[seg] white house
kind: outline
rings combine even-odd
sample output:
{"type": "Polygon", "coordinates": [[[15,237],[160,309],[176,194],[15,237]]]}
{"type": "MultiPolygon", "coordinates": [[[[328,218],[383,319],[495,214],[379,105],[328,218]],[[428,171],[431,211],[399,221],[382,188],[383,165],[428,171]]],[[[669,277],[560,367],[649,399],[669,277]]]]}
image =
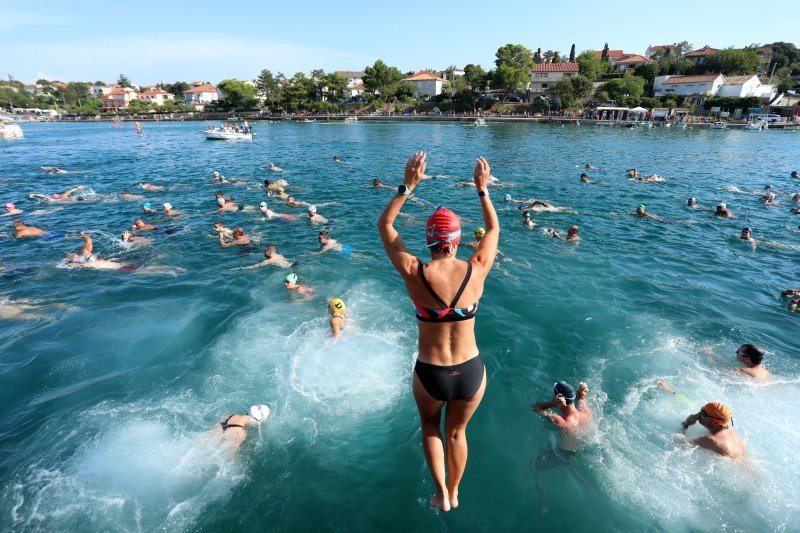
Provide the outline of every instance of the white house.
{"type": "Polygon", "coordinates": [[[414,87],[414,97],[417,98],[421,96],[426,97],[436,96],[441,94],[443,86],[448,81],[430,72],[425,71],[421,71],[411,76],[402,80],[403,81],[411,83],[414,87]]]}
{"type": "Polygon", "coordinates": [[[133,89],[127,88],[116,88],[102,95],[103,103],[100,108],[101,110],[122,109],[127,108],[130,102],[136,98],[136,93],[133,89]]]}
{"type": "Polygon", "coordinates": [[[657,76],[654,80],[653,89],[654,95],[656,98],[670,94],[684,95],[686,96],[711,94],[716,96],[724,82],[724,77],[720,74],[710,74],[697,76],[675,75],[657,76]]]}
{"type": "Polygon", "coordinates": [[[208,104],[220,99],[219,92],[215,86],[208,84],[200,84],[184,92],[184,105],[191,106],[200,111],[208,104]]]}
{"type": "Polygon", "coordinates": [[[363,77],[365,76],[365,72],[361,71],[336,71],[336,74],[343,76],[347,79],[347,92],[350,97],[360,96],[364,91],[363,77]]]}
{"type": "Polygon", "coordinates": [[[776,91],[775,87],[771,85],[762,85],[760,79],[755,75],[747,75],[743,76],[724,76],[724,83],[721,87],[717,95],[721,97],[772,97],[776,91]]]}
{"type": "Polygon", "coordinates": [[[540,63],[535,65],[534,70],[530,73],[531,81],[529,88],[531,95],[537,95],[546,93],[549,87],[555,83],[564,79],[568,79],[579,74],[579,67],[578,63],[540,63]]]}
{"type": "Polygon", "coordinates": [[[137,97],[137,99],[153,105],[163,105],[166,101],[174,99],[174,95],[168,92],[158,89],[151,89],[141,93],[137,97]]]}

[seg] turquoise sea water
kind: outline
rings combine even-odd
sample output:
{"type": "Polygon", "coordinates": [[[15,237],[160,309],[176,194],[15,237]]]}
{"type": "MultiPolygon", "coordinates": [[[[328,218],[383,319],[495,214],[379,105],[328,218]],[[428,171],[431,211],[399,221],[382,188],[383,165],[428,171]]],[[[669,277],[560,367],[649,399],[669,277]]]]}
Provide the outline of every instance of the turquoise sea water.
{"type": "MultiPolygon", "coordinates": [[[[790,197],[778,194],[782,206],[766,207],[745,192],[772,186],[790,194],[800,187],[788,177],[800,155],[800,135],[794,133],[494,124],[480,128],[449,124],[256,124],[256,142],[205,142],[199,123],[144,124],[144,134],[106,124],[25,124],[25,140],[0,143],[0,201],[17,201],[29,225],[62,232],[91,231],[97,255],[136,265],[174,265],[186,270],[172,277],[58,268],[64,252],[80,250],[80,239],[34,240],[0,239],[0,301],[27,299],[58,306],[36,311],[48,320],[0,321],[0,527],[4,530],[116,531],[191,530],[478,531],[547,528],[600,531],[793,530],[800,519],[800,460],[797,456],[800,353],[798,322],[778,293],[800,283],[800,217],[789,214],[790,197]],[[416,349],[416,323],[401,281],[383,253],[374,223],[393,191],[367,187],[373,177],[399,185],[406,158],[417,149],[427,150],[430,180],[414,191],[435,205],[445,204],[462,214],[465,230],[482,225],[475,190],[452,185],[471,176],[475,157],[484,154],[504,188],[492,192],[502,225],[500,249],[506,257],[490,274],[475,328],[488,373],[487,393],[469,428],[470,455],[457,509],[445,515],[427,508],[432,485],[423,457],[410,380],[416,349]],[[551,427],[530,410],[531,402],[550,399],[553,381],[588,382],[597,429],[571,469],[559,468],[542,473],[547,512],[542,516],[531,461],[548,445],[551,427]],[[710,400],[729,404],[749,457],[735,463],[675,442],[680,422],[710,400]],[[317,292],[313,299],[297,301],[286,296],[282,269],[229,270],[258,262],[262,256],[222,248],[208,234],[217,217],[299,262],[293,271],[317,292]],[[269,160],[281,166],[297,199],[337,204],[318,208],[331,222],[332,237],[353,247],[353,253],[315,255],[317,230],[306,223],[303,211],[266,198],[259,186],[269,160]],[[190,214],[185,221],[151,220],[180,231],[154,234],[155,245],[126,250],[117,238],[140,214],[140,203],[115,198],[123,187],[190,214]],[[204,433],[227,414],[263,401],[273,409],[269,420],[251,433],[235,460],[218,451],[204,433]],[[248,181],[222,189],[246,206],[268,199],[272,210],[297,214],[298,221],[265,221],[255,212],[203,215],[214,208],[212,171],[248,181]],[[772,384],[755,384],[733,374],[735,348],[748,341],[767,348],[766,366],[778,377],[772,384]],[[517,210],[501,201],[503,193],[549,200],[568,212],[533,214],[541,228],[527,231],[517,210]],[[107,197],[55,208],[24,200],[29,192],[55,193],[80,183],[107,197]],[[346,334],[334,343],[328,337],[326,299],[344,298],[351,318],[346,334]],[[724,200],[737,218],[723,221],[684,207],[690,195],[709,208],[724,200]],[[564,230],[572,223],[580,225],[583,242],[569,246],[541,233],[543,226],[564,230]],[[637,204],[680,225],[665,225],[631,216],[637,204]],[[664,175],[666,184],[626,180],[624,170],[664,175]],[[667,395],[654,385],[661,378],[690,398],[687,402],[667,395]],[[746,225],[761,243],[755,251],[736,237],[746,225]],[[134,187],[140,180],[167,186],[164,192],[148,193],[134,187]],[[587,160],[600,170],[588,170],[593,185],[577,180],[587,160]],[[50,176],[37,169],[57,165],[71,173],[50,176]],[[720,357],[711,363],[701,350],[711,345],[720,357]],[[348,163],[331,163],[334,153],[348,163]]],[[[412,251],[425,256],[423,224],[433,207],[408,204],[397,226],[412,251]]]]}

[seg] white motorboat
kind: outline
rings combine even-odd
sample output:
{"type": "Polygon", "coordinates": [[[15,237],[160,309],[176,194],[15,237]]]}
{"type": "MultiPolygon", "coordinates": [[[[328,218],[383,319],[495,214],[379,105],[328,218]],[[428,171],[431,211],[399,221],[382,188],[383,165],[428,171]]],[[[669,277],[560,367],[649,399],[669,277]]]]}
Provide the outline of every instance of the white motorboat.
{"type": "Polygon", "coordinates": [[[727,127],[726,123],[724,122],[714,122],[710,127],[710,129],[726,129],[727,127]]]}
{"type": "Polygon", "coordinates": [[[209,128],[208,130],[204,130],[203,132],[208,140],[253,140],[255,137],[255,133],[249,132],[237,131],[230,128],[223,128],[209,128]]]}
{"type": "Polygon", "coordinates": [[[8,139],[23,138],[24,134],[22,130],[19,125],[13,123],[7,122],[0,122],[0,138],[4,139],[8,139]]]}

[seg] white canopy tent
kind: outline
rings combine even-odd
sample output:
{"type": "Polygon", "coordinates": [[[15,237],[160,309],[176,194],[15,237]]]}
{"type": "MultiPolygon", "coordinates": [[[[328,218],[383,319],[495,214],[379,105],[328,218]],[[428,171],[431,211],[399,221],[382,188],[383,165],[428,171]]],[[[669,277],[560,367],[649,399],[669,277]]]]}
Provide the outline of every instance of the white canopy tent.
{"type": "Polygon", "coordinates": [[[646,113],[648,110],[642,107],[636,107],[629,110],[632,113],[646,113]]]}

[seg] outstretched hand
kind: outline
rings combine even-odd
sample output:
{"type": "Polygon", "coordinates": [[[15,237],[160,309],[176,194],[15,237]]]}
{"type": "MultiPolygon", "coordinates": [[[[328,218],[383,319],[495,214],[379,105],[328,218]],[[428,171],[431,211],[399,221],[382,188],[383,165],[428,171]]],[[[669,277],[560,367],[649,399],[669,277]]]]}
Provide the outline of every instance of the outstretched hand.
{"type": "Polygon", "coordinates": [[[404,177],[404,184],[408,189],[412,189],[420,182],[424,175],[426,167],[425,159],[427,154],[423,151],[418,151],[410,157],[406,165],[404,177]]]}
{"type": "Polygon", "coordinates": [[[481,156],[477,158],[476,166],[474,171],[473,180],[475,185],[478,190],[486,190],[490,176],[490,168],[488,162],[481,156]]]}
{"type": "Polygon", "coordinates": [[[585,382],[580,382],[576,396],[579,401],[583,401],[586,397],[589,391],[588,386],[585,382]]]}

